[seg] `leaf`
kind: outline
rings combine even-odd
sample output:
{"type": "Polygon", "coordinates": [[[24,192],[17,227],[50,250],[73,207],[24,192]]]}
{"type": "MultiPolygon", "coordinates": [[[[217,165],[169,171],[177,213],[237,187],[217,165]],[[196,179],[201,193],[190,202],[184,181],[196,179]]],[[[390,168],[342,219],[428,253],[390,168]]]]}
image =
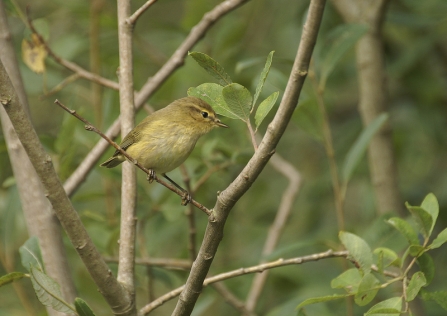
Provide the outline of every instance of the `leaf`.
{"type": "Polygon", "coordinates": [[[358,269],[354,268],[352,268],[345,271],[341,274],[331,281],[331,287],[334,288],[340,288],[345,289],[348,293],[352,294],[357,292],[358,290],[359,283],[361,282],[362,278],[362,277],[358,269]]]}
{"type": "Polygon", "coordinates": [[[432,258],[429,254],[425,253],[424,253],[416,259],[421,271],[423,272],[426,279],[426,285],[430,284],[434,277],[435,271],[434,263],[432,258]]]}
{"type": "Polygon", "coordinates": [[[389,299],[388,299],[378,303],[371,307],[364,315],[376,315],[385,316],[400,315],[402,307],[402,298],[400,297],[394,297],[389,299]]]}
{"type": "Polygon", "coordinates": [[[209,103],[217,114],[233,119],[240,119],[240,117],[235,114],[229,109],[222,95],[223,86],[213,83],[205,83],[195,88],[193,87],[189,88],[187,92],[188,95],[197,97],[209,103]]]}
{"type": "Polygon", "coordinates": [[[400,265],[400,259],[398,255],[392,250],[388,248],[384,247],[380,247],[375,249],[374,249],[373,253],[379,256],[379,261],[381,261],[377,263],[377,265],[382,267],[382,269],[378,269],[383,273],[383,268],[385,268],[393,265],[394,266],[399,267],[400,265]]]}
{"type": "Polygon", "coordinates": [[[414,218],[420,233],[426,238],[430,237],[432,227],[433,225],[433,220],[431,214],[430,214],[425,210],[421,207],[417,206],[411,206],[407,201],[405,205],[410,212],[413,218],[414,218]]]}
{"type": "Polygon", "coordinates": [[[12,272],[0,277],[0,287],[4,285],[8,284],[21,279],[26,276],[28,275],[20,272],[12,272]]]}
{"type": "Polygon", "coordinates": [[[34,266],[31,266],[30,272],[32,284],[35,291],[36,295],[39,300],[44,306],[48,306],[52,308],[57,311],[65,313],[72,313],[76,309],[68,303],[63,300],[61,294],[59,285],[52,279],[47,275],[34,266]]]}
{"type": "Polygon", "coordinates": [[[337,28],[334,32],[338,35],[338,36],[327,51],[321,66],[321,77],[319,87],[322,90],[324,90],[326,82],[329,76],[339,61],[348,50],[352,48],[355,44],[368,30],[368,26],[364,24],[345,24],[337,28]]]}
{"type": "Polygon", "coordinates": [[[274,92],[268,97],[263,101],[261,103],[256,111],[255,118],[255,123],[257,129],[270,111],[275,104],[277,99],[279,95],[279,92],[274,92]]]}
{"type": "Polygon", "coordinates": [[[419,272],[414,273],[409,283],[406,291],[407,295],[406,300],[408,302],[412,301],[416,297],[419,292],[421,288],[427,284],[425,276],[423,272],[417,271],[419,272]]]}
{"type": "Polygon", "coordinates": [[[372,301],[376,295],[379,289],[378,285],[380,284],[376,277],[373,274],[369,273],[365,274],[360,283],[358,289],[358,291],[355,296],[355,303],[360,306],[362,306],[366,305],[372,301]]]}
{"type": "Polygon", "coordinates": [[[305,306],[317,303],[331,301],[345,298],[351,295],[347,294],[344,294],[342,295],[335,295],[327,296],[312,298],[307,299],[301,303],[295,308],[298,309],[299,309],[305,306]]]}
{"type": "Polygon", "coordinates": [[[252,102],[252,97],[249,91],[243,86],[237,83],[233,83],[228,85],[223,88],[222,93],[224,99],[230,111],[239,118],[244,121],[248,120],[250,113],[250,109],[252,102]]]}
{"type": "Polygon", "coordinates": [[[80,298],[76,298],[75,301],[75,305],[76,311],[79,315],[80,316],[95,316],[94,312],[91,309],[85,301],[80,298]]]}
{"type": "Polygon", "coordinates": [[[430,249],[434,249],[439,247],[443,245],[446,241],[447,243],[447,228],[444,229],[444,230],[440,232],[436,238],[434,239],[432,243],[429,247],[430,249]]]}
{"type": "Polygon", "coordinates": [[[384,124],[388,118],[388,114],[383,113],[377,117],[367,126],[363,130],[352,146],[349,150],[344,161],[342,171],[343,183],[345,188],[351,177],[353,172],[358,165],[364,155],[367,148],[372,138],[384,124]]]}
{"type": "Polygon", "coordinates": [[[369,274],[373,260],[372,257],[372,253],[370,248],[368,244],[361,238],[356,235],[347,232],[341,231],[339,234],[339,238],[345,247],[349,252],[349,258],[353,260],[359,264],[359,267],[363,275],[369,274]]]}
{"type": "Polygon", "coordinates": [[[41,251],[39,246],[38,237],[34,236],[28,239],[19,249],[19,251],[21,258],[22,266],[30,272],[30,266],[40,267],[38,268],[43,271],[41,251]]]}
{"type": "Polygon", "coordinates": [[[438,304],[445,310],[447,311],[447,291],[439,291],[433,292],[421,291],[421,295],[423,300],[427,301],[432,300],[436,302],[438,304]]]}
{"type": "Polygon", "coordinates": [[[253,109],[256,104],[257,100],[262,90],[264,84],[269,72],[272,62],[273,55],[275,51],[271,51],[267,57],[267,59],[263,70],[261,73],[256,89],[253,101],[252,107],[253,109]]]}
{"type": "Polygon", "coordinates": [[[44,45],[40,41],[39,37],[35,34],[31,34],[31,40],[24,38],[22,41],[22,58],[25,64],[34,72],[40,74],[45,72],[45,59],[47,55],[47,52],[44,45]]]}
{"type": "Polygon", "coordinates": [[[216,61],[209,56],[203,53],[197,52],[190,52],[189,55],[203,68],[212,76],[217,79],[220,85],[224,86],[228,85],[232,83],[230,76],[226,73],[223,67],[216,61]]]}
{"type": "Polygon", "coordinates": [[[419,240],[416,232],[412,226],[406,221],[400,218],[396,217],[389,218],[386,222],[391,225],[399,231],[407,240],[410,245],[419,245],[419,240]]]}
{"type": "Polygon", "coordinates": [[[425,249],[426,248],[420,245],[411,245],[409,248],[409,252],[411,256],[416,257],[418,257],[424,253],[425,249]]]}
{"type": "Polygon", "coordinates": [[[439,211],[439,204],[436,197],[433,193],[429,193],[424,199],[422,203],[421,204],[421,208],[422,208],[431,215],[432,221],[432,225],[430,229],[430,236],[431,234],[434,226],[438,217],[439,211]]]}

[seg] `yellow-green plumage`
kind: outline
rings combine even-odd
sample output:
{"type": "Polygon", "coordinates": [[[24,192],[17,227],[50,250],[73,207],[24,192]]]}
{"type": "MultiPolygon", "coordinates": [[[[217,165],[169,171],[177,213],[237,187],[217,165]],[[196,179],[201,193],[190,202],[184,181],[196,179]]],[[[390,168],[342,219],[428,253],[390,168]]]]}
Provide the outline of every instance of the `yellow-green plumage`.
{"type": "MultiPolygon", "coordinates": [[[[211,106],[203,100],[193,97],[186,97],[173,102],[166,107],[155,112],[147,117],[136,126],[123,140],[120,145],[129,155],[135,159],[147,169],[153,169],[156,173],[164,174],[176,168],[185,161],[193,149],[198,139],[216,126],[227,127],[226,125],[220,122],[211,106]]],[[[125,157],[117,150],[113,156],[100,165],[111,169],[126,160],[125,157]]]]}

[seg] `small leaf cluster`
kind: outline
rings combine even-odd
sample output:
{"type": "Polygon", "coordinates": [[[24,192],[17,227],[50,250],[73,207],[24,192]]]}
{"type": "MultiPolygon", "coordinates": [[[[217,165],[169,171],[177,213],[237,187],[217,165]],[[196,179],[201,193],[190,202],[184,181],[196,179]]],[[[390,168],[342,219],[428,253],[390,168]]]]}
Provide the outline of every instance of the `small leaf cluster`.
{"type": "Polygon", "coordinates": [[[419,295],[422,299],[435,301],[447,311],[447,291],[429,292],[424,289],[433,279],[435,270],[432,258],[427,252],[440,246],[447,242],[447,228],[443,230],[431,241],[432,232],[439,213],[439,206],[436,197],[430,193],[425,198],[420,206],[413,206],[406,202],[406,206],[411,215],[410,219],[416,223],[415,228],[409,221],[394,217],[388,219],[387,223],[393,226],[398,232],[404,236],[408,243],[408,247],[401,257],[392,249],[381,247],[372,250],[365,240],[354,234],[342,231],[339,235],[339,239],[348,252],[348,259],[355,264],[355,268],[348,269],[331,281],[331,287],[335,289],[342,289],[346,293],[307,299],[296,307],[300,309],[311,304],[336,300],[348,297],[353,297],[355,303],[359,306],[364,306],[372,302],[379,290],[397,282],[401,283],[402,290],[400,294],[381,301],[372,306],[364,315],[379,315],[383,316],[400,315],[404,313],[411,313],[407,304],[419,295]],[[417,262],[420,271],[410,273],[414,267],[417,262]]]}
{"type": "Polygon", "coordinates": [[[19,250],[23,267],[28,270],[28,274],[17,272],[13,272],[0,277],[0,286],[2,286],[19,280],[25,277],[30,278],[34,290],[39,301],[45,306],[50,307],[55,310],[64,313],[82,316],[96,316],[86,302],[80,298],[75,298],[74,306],[63,299],[61,294],[60,285],[46,274],[43,266],[41,252],[37,237],[34,236],[29,239],[21,246],[19,250]]]}
{"type": "Polygon", "coordinates": [[[200,52],[190,52],[189,55],[213,77],[217,80],[218,84],[214,83],[205,83],[198,86],[188,89],[188,95],[198,97],[209,103],[218,114],[233,119],[239,119],[250,125],[250,115],[256,110],[254,118],[256,129],[260,126],[262,122],[275,104],[280,92],[274,92],[264,100],[256,107],[257,101],[261,93],[270,69],[274,52],[273,50],[268,56],[265,65],[258,82],[254,96],[250,92],[248,89],[240,84],[233,82],[228,74],[220,64],[209,56],[200,52]]]}

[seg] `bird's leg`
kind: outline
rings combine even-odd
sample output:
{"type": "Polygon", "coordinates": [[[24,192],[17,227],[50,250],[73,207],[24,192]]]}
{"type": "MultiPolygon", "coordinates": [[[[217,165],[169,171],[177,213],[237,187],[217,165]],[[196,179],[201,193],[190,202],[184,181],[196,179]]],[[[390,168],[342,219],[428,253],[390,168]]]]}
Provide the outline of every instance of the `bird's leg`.
{"type": "Polygon", "coordinates": [[[165,178],[172,184],[181,191],[183,192],[182,200],[181,204],[184,206],[191,202],[192,198],[189,192],[181,187],[175,182],[171,179],[165,174],[162,174],[164,178],[165,178]]]}
{"type": "Polygon", "coordinates": [[[150,183],[152,183],[155,178],[155,171],[153,169],[149,169],[149,173],[147,175],[147,181],[150,183]]]}

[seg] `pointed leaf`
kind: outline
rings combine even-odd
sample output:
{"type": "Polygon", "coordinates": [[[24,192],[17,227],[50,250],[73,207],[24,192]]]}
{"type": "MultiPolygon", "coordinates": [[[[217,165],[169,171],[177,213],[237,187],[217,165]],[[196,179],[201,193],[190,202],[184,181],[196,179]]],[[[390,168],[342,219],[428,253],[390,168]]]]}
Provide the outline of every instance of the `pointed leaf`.
{"type": "Polygon", "coordinates": [[[331,281],[331,287],[334,288],[340,288],[345,289],[348,293],[352,294],[357,292],[358,290],[359,283],[361,282],[362,278],[362,277],[358,269],[354,268],[352,268],[345,271],[341,274],[331,281]]]}
{"type": "Polygon", "coordinates": [[[0,287],[4,285],[8,284],[21,279],[27,276],[26,274],[19,272],[14,272],[10,273],[0,277],[0,287]]]}
{"type": "Polygon", "coordinates": [[[429,237],[431,233],[431,229],[433,225],[433,221],[432,217],[426,210],[421,207],[417,206],[411,206],[407,201],[405,205],[410,212],[416,223],[419,229],[419,231],[425,238],[429,237]]]}
{"type": "Polygon", "coordinates": [[[424,199],[421,205],[421,209],[422,208],[431,215],[432,219],[432,225],[430,229],[430,233],[431,235],[434,226],[438,217],[439,211],[439,205],[438,201],[436,197],[433,193],[429,193],[424,199]]]}
{"type": "Polygon", "coordinates": [[[352,259],[359,264],[359,268],[362,272],[363,276],[369,273],[371,269],[372,262],[373,262],[371,249],[367,243],[361,238],[351,233],[341,231],[339,234],[339,238],[345,247],[349,252],[349,258],[352,259]]]}
{"type": "Polygon", "coordinates": [[[68,303],[63,300],[59,285],[52,279],[44,273],[37,268],[32,266],[30,270],[31,279],[33,287],[37,296],[39,300],[44,306],[48,306],[52,308],[57,311],[65,313],[72,313],[76,309],[68,303]]]}
{"type": "Polygon", "coordinates": [[[416,259],[421,271],[423,272],[426,279],[426,284],[430,284],[434,277],[435,270],[434,263],[432,258],[429,254],[425,253],[424,253],[416,259]]]}
{"type": "Polygon", "coordinates": [[[348,152],[344,161],[342,170],[342,174],[344,186],[346,186],[350,179],[354,170],[362,159],[370,142],[372,138],[384,124],[388,118],[388,114],[383,113],[376,118],[367,126],[366,126],[352,146],[348,152]]]}
{"type": "Polygon", "coordinates": [[[257,129],[270,111],[275,104],[277,99],[279,95],[279,92],[274,92],[268,97],[263,101],[261,103],[256,111],[255,118],[255,123],[257,129]]]}
{"type": "Polygon", "coordinates": [[[421,293],[423,300],[427,301],[432,300],[436,302],[438,304],[445,310],[447,311],[447,291],[439,291],[433,292],[421,291],[421,293]]]}
{"type": "Polygon", "coordinates": [[[256,89],[253,101],[252,108],[256,105],[257,100],[262,90],[264,84],[269,72],[272,62],[273,55],[275,51],[271,51],[268,56],[263,70],[260,76],[256,89]]]}
{"type": "Polygon", "coordinates": [[[378,303],[371,307],[365,314],[365,316],[375,315],[386,316],[400,315],[402,308],[402,298],[400,297],[395,297],[388,299],[378,303]]]}
{"type": "Polygon", "coordinates": [[[335,295],[327,296],[312,298],[307,299],[298,305],[296,309],[299,309],[305,306],[313,304],[318,303],[336,300],[345,298],[351,295],[347,294],[343,294],[345,295],[335,295]]]}
{"type": "Polygon", "coordinates": [[[190,52],[189,55],[203,68],[212,76],[217,79],[220,85],[225,86],[232,83],[230,76],[226,73],[223,67],[216,61],[209,56],[203,53],[197,52],[190,52]]]}
{"type": "Polygon", "coordinates": [[[429,247],[430,249],[434,249],[439,247],[443,245],[443,244],[447,242],[447,228],[446,228],[442,231],[441,231],[429,247]]]}
{"type": "Polygon", "coordinates": [[[199,98],[209,103],[217,114],[233,119],[240,119],[240,117],[232,112],[232,110],[230,110],[222,95],[223,86],[213,83],[206,83],[196,87],[192,87],[188,89],[187,94],[190,96],[194,96],[199,98]]]}
{"type": "Polygon", "coordinates": [[[409,254],[414,257],[418,257],[424,253],[425,249],[426,248],[420,245],[411,245],[409,248],[409,254]]]}
{"type": "Polygon", "coordinates": [[[366,305],[372,301],[376,295],[379,289],[379,285],[380,283],[374,275],[370,273],[366,274],[365,274],[360,283],[358,289],[358,291],[355,296],[355,303],[360,306],[362,306],[366,305]]]}
{"type": "Polygon", "coordinates": [[[19,248],[19,252],[21,257],[22,266],[29,271],[30,266],[35,266],[40,268],[43,272],[42,259],[41,252],[37,236],[32,236],[19,248]]]}
{"type": "Polygon", "coordinates": [[[222,93],[224,99],[230,111],[239,118],[244,121],[248,120],[250,113],[250,109],[252,101],[252,97],[249,91],[243,86],[234,82],[233,84],[228,85],[223,88],[222,93]]]}
{"type": "Polygon", "coordinates": [[[400,259],[398,255],[392,250],[388,248],[383,247],[379,247],[374,250],[373,253],[379,256],[381,262],[379,263],[378,261],[377,265],[379,266],[380,265],[384,268],[391,266],[394,266],[399,267],[400,265],[400,259]]]}
{"type": "Polygon", "coordinates": [[[327,51],[326,55],[321,66],[321,72],[320,89],[324,90],[326,82],[329,76],[339,61],[347,51],[351,49],[355,44],[368,30],[368,26],[364,24],[346,24],[338,27],[335,31],[338,36],[331,46],[327,51]]]}
{"type": "Polygon", "coordinates": [[[402,219],[397,217],[393,217],[386,221],[388,223],[397,229],[407,240],[410,245],[419,245],[419,240],[416,232],[412,226],[406,221],[402,219]]]}
{"type": "Polygon", "coordinates": [[[423,272],[417,271],[419,272],[414,273],[408,285],[407,290],[407,294],[406,301],[408,302],[412,301],[416,297],[419,292],[421,288],[427,284],[425,276],[423,272]]]}
{"type": "Polygon", "coordinates": [[[91,309],[85,301],[80,298],[76,298],[75,301],[75,305],[76,311],[79,315],[80,316],[95,316],[95,315],[91,309]]]}

